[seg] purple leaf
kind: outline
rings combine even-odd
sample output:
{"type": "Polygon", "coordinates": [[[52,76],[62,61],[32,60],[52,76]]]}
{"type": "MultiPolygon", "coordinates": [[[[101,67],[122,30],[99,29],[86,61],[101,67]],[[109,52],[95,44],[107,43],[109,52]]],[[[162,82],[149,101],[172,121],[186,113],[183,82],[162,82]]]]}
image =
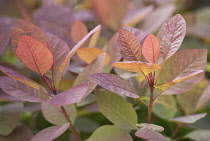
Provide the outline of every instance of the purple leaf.
{"type": "MultiPolygon", "coordinates": [[[[166,61],[164,65],[157,81],[156,85],[160,85],[171,82],[172,81],[178,77],[182,76],[186,76],[192,73],[193,72],[200,70],[202,70],[205,72],[207,57],[207,50],[201,49],[190,49],[188,50],[180,51],[176,53],[166,61]]],[[[182,81],[170,87],[163,92],[163,94],[179,94],[185,92],[189,90],[195,85],[197,84],[202,80],[204,73],[201,73],[182,81]]]]}
{"type": "MultiPolygon", "coordinates": [[[[20,99],[9,95],[4,92],[4,91],[0,89],[0,99],[4,99],[3,100],[4,102],[4,100],[8,100],[11,101],[9,100],[15,101],[22,102],[24,101],[20,99]]],[[[2,100],[0,100],[1,102],[2,100]]]]}
{"type": "Polygon", "coordinates": [[[136,124],[137,126],[147,128],[151,130],[153,130],[157,132],[160,132],[164,131],[164,128],[161,126],[153,124],[143,123],[139,123],[141,124],[136,124]]]}
{"type": "Polygon", "coordinates": [[[3,32],[0,36],[0,56],[2,54],[4,50],[7,46],[7,44],[8,44],[12,34],[12,30],[10,29],[6,30],[8,31],[3,32]]]}
{"type": "Polygon", "coordinates": [[[6,76],[2,76],[1,78],[0,76],[0,89],[1,87],[3,91],[8,94],[15,97],[25,101],[34,102],[44,102],[50,97],[46,95],[38,90],[31,87],[12,78],[6,76]]]}
{"type": "Polygon", "coordinates": [[[210,97],[210,84],[205,90],[199,99],[197,103],[196,109],[198,110],[199,109],[205,104],[209,101],[210,97]]]}
{"type": "Polygon", "coordinates": [[[46,128],[39,132],[35,135],[32,137],[31,141],[51,141],[55,139],[65,132],[68,128],[70,125],[71,124],[67,123],[62,126],[53,126],[46,128]]]}
{"type": "Polygon", "coordinates": [[[186,23],[184,19],[181,15],[177,14],[166,22],[161,28],[158,33],[158,37],[160,41],[160,56],[162,57],[163,61],[168,59],[169,58],[178,50],[181,45],[186,33],[186,23]]]}
{"type": "Polygon", "coordinates": [[[142,128],[135,133],[135,135],[144,139],[146,139],[154,141],[164,141],[164,136],[157,132],[144,127],[142,128]]]}
{"type": "Polygon", "coordinates": [[[128,81],[124,79],[119,76],[113,74],[103,73],[99,73],[97,74],[92,74],[88,79],[96,83],[104,88],[109,90],[115,93],[120,95],[124,95],[132,98],[138,98],[139,96],[134,93],[136,93],[134,88],[133,87],[128,81]]]}
{"type": "Polygon", "coordinates": [[[84,82],[72,88],[70,88],[70,89],[55,96],[48,100],[49,103],[55,106],[62,106],[66,105],[80,102],[84,97],[84,96],[86,93],[88,89],[88,83],[84,82]]]}
{"type": "Polygon", "coordinates": [[[185,123],[193,123],[201,119],[202,118],[204,118],[207,114],[208,113],[204,113],[200,114],[196,114],[190,115],[179,117],[173,118],[172,121],[180,122],[185,123]]]}
{"type": "Polygon", "coordinates": [[[19,122],[21,118],[21,114],[23,111],[23,104],[21,103],[12,103],[8,104],[0,106],[0,126],[1,124],[0,129],[0,134],[5,135],[9,135],[15,128],[19,122]]]}

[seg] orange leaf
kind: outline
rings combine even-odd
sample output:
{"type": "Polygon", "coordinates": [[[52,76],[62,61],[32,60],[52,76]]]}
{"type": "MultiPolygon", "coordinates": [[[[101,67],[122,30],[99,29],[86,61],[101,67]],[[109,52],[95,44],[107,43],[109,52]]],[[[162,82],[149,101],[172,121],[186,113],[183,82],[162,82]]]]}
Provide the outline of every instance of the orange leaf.
{"type": "Polygon", "coordinates": [[[128,61],[124,62],[117,62],[113,64],[113,66],[118,67],[118,68],[130,71],[140,73],[144,73],[142,74],[146,75],[159,69],[161,67],[157,64],[148,63],[137,61],[128,61]]]}
{"type": "Polygon", "coordinates": [[[75,43],[79,42],[88,32],[88,30],[85,24],[81,21],[77,20],[72,26],[71,31],[70,33],[72,38],[75,43]]]}
{"type": "Polygon", "coordinates": [[[29,68],[34,71],[42,75],[44,75],[52,66],[53,62],[53,58],[52,54],[48,48],[48,47],[43,44],[34,38],[29,36],[23,35],[25,36],[20,37],[20,39],[18,43],[18,47],[16,50],[16,54],[19,59],[29,68]]]}
{"type": "Polygon", "coordinates": [[[140,43],[135,35],[130,32],[129,31],[124,29],[120,29],[119,31],[119,35],[118,46],[120,50],[121,53],[126,60],[133,61],[140,61],[141,53],[141,47],[140,43]]]}
{"type": "Polygon", "coordinates": [[[186,75],[188,76],[184,76],[178,77],[172,81],[168,83],[157,85],[153,86],[156,88],[163,90],[165,90],[170,87],[184,80],[192,77],[203,72],[203,70],[197,70],[199,71],[191,72],[193,73],[186,75]]]}
{"type": "Polygon", "coordinates": [[[89,64],[97,58],[98,56],[99,55],[103,53],[106,53],[105,65],[106,64],[108,64],[110,60],[110,58],[108,54],[107,53],[100,49],[96,48],[88,47],[90,48],[80,48],[77,52],[77,54],[80,58],[81,59],[88,64],[89,64]]]}
{"type": "Polygon", "coordinates": [[[142,53],[147,61],[151,63],[155,63],[157,61],[159,54],[160,49],[159,42],[158,38],[155,36],[151,34],[149,34],[146,38],[143,43],[142,49],[142,53]]]}

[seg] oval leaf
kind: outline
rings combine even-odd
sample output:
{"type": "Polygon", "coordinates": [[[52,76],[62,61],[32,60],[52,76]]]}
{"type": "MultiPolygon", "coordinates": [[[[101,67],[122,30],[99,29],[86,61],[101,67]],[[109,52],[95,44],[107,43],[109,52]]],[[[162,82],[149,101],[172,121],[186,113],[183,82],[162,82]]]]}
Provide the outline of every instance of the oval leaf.
{"type": "Polygon", "coordinates": [[[34,71],[42,75],[43,75],[52,67],[53,63],[53,57],[51,52],[46,45],[43,44],[34,38],[29,36],[24,35],[26,36],[21,36],[19,41],[18,42],[18,47],[16,50],[16,54],[19,59],[29,68],[34,71]]]}
{"type": "Polygon", "coordinates": [[[53,126],[46,128],[39,132],[35,135],[32,137],[31,141],[51,141],[55,139],[65,132],[68,128],[70,125],[71,124],[67,123],[62,126],[53,126]]]}
{"type": "Polygon", "coordinates": [[[109,91],[101,91],[97,90],[99,91],[95,91],[95,96],[96,94],[97,101],[99,108],[103,115],[104,115],[113,123],[118,127],[125,129],[131,129],[135,130],[138,129],[135,124],[137,124],[137,115],[134,109],[131,104],[121,97],[109,91]]]}
{"type": "Polygon", "coordinates": [[[130,71],[139,73],[143,73],[144,75],[148,75],[150,73],[155,71],[159,69],[161,67],[158,64],[148,63],[137,61],[128,61],[124,62],[117,62],[112,65],[121,69],[130,71]]]}
{"type": "Polygon", "coordinates": [[[113,74],[105,73],[99,73],[95,74],[92,74],[88,79],[96,83],[104,88],[109,90],[115,93],[120,95],[124,95],[132,98],[138,98],[139,96],[134,93],[136,93],[134,87],[130,85],[130,83],[126,80],[122,78],[119,76],[113,74]]]}
{"type": "Polygon", "coordinates": [[[179,117],[173,118],[172,121],[180,122],[185,123],[193,123],[197,121],[202,118],[204,118],[207,114],[208,113],[204,113],[200,114],[196,114],[190,115],[179,117]]]}
{"type": "Polygon", "coordinates": [[[160,48],[159,45],[159,41],[157,37],[151,34],[149,34],[144,41],[142,48],[142,53],[147,61],[151,63],[156,63],[157,60],[159,56],[159,52],[160,48]]]}
{"type": "Polygon", "coordinates": [[[137,126],[147,128],[151,130],[158,131],[156,132],[160,132],[164,131],[164,128],[161,126],[153,124],[143,123],[139,123],[141,124],[136,124],[137,126]]]}
{"type": "Polygon", "coordinates": [[[209,141],[210,137],[210,130],[204,129],[197,129],[199,130],[195,130],[191,132],[186,135],[187,137],[193,140],[202,141],[209,141]]]}
{"type": "Polygon", "coordinates": [[[88,89],[88,83],[84,82],[74,87],[55,96],[48,100],[49,103],[57,107],[60,106],[62,106],[66,105],[80,102],[84,97],[88,89]]]}
{"type": "Polygon", "coordinates": [[[170,19],[164,24],[163,25],[159,31],[157,35],[160,41],[160,56],[165,60],[169,58],[178,50],[181,45],[186,33],[186,23],[184,19],[181,15],[178,14],[176,15],[170,19]]]}
{"type": "Polygon", "coordinates": [[[159,133],[154,131],[147,128],[143,128],[145,127],[142,128],[135,133],[135,135],[144,139],[146,139],[154,141],[164,141],[165,140],[163,135],[162,135],[159,133]]]}

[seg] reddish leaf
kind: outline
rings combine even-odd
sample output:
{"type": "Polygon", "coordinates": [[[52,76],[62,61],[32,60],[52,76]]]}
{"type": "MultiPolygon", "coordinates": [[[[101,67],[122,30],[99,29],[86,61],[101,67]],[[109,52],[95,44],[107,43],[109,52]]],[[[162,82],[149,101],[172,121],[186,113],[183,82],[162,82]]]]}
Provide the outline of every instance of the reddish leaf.
{"type": "Polygon", "coordinates": [[[15,27],[13,31],[11,43],[12,48],[14,53],[16,53],[16,49],[18,48],[18,43],[21,37],[25,35],[29,36],[33,38],[34,38],[40,42],[44,44],[46,44],[47,38],[45,34],[39,27],[28,22],[23,20],[17,20],[15,27]]]}
{"type": "Polygon", "coordinates": [[[199,109],[205,104],[209,101],[210,97],[210,84],[205,90],[199,99],[197,103],[196,109],[198,110],[199,109]]]}
{"type": "Polygon", "coordinates": [[[28,36],[21,36],[21,37],[18,43],[18,47],[16,50],[16,54],[19,59],[29,68],[34,71],[42,75],[43,75],[52,67],[53,63],[53,57],[51,51],[48,49],[49,48],[37,40],[32,37],[28,36]]]}
{"type": "Polygon", "coordinates": [[[151,34],[149,34],[144,41],[142,48],[142,53],[147,61],[151,63],[156,63],[157,59],[158,59],[160,47],[159,46],[159,41],[157,37],[151,34]]]}
{"type": "Polygon", "coordinates": [[[164,139],[163,135],[162,135],[159,133],[155,131],[151,130],[148,128],[142,127],[144,128],[142,128],[135,133],[135,135],[144,139],[146,139],[154,141],[164,141],[164,139]]]}
{"type": "MultiPolygon", "coordinates": [[[[207,53],[207,51],[203,49],[190,49],[188,50],[180,51],[176,53],[166,61],[164,65],[157,81],[156,85],[161,85],[167,83],[169,83],[174,80],[178,78],[186,77],[196,71],[200,71],[202,70],[204,71],[206,67],[207,53]],[[173,66],[176,64],[176,67],[173,66]]],[[[197,75],[178,83],[172,86],[163,92],[163,94],[179,94],[185,92],[189,90],[195,85],[201,81],[203,77],[203,73],[201,73],[197,75]]]]}
{"type": "Polygon", "coordinates": [[[18,81],[12,78],[6,76],[2,76],[1,78],[0,76],[0,88],[5,92],[10,95],[23,100],[31,102],[45,102],[45,101],[50,98],[39,90],[33,88],[18,81]]]}
{"type": "Polygon", "coordinates": [[[55,106],[62,106],[66,105],[80,102],[84,97],[88,89],[88,83],[84,82],[74,87],[55,96],[48,100],[49,103],[55,106]]]}
{"type": "MultiPolygon", "coordinates": [[[[71,28],[71,30],[70,34],[74,42],[74,43],[78,43],[87,33],[88,35],[88,30],[85,24],[81,21],[75,21],[71,28]]],[[[85,44],[86,43],[82,44],[85,45],[85,44]]],[[[88,41],[87,39],[86,42],[88,41]]]]}
{"type": "Polygon", "coordinates": [[[162,57],[163,61],[166,60],[172,56],[179,48],[180,47],[183,40],[185,36],[186,32],[186,23],[184,19],[181,15],[177,14],[166,22],[161,28],[158,33],[158,37],[160,41],[160,56],[162,57]]]}
{"type": "Polygon", "coordinates": [[[197,121],[202,118],[203,118],[208,114],[206,113],[201,113],[203,114],[198,114],[188,115],[186,116],[173,118],[172,121],[180,122],[185,123],[193,123],[197,121]]]}
{"type": "Polygon", "coordinates": [[[114,29],[117,29],[119,27],[120,23],[125,15],[126,15],[127,10],[129,5],[129,1],[127,0],[92,0],[92,5],[93,7],[100,19],[103,24],[114,29]]]}
{"type": "Polygon", "coordinates": [[[55,139],[65,132],[69,127],[70,125],[71,124],[67,123],[62,126],[53,126],[46,128],[39,132],[35,135],[32,137],[31,141],[51,141],[55,139]]]}
{"type": "Polygon", "coordinates": [[[138,61],[127,61],[125,62],[118,62],[113,64],[113,66],[126,70],[139,73],[143,73],[144,75],[148,75],[150,73],[155,71],[159,69],[161,67],[157,64],[150,63],[146,63],[138,61]]]}
{"type": "Polygon", "coordinates": [[[88,79],[96,83],[104,88],[109,90],[115,93],[120,95],[124,95],[132,98],[137,98],[139,97],[136,93],[135,89],[131,86],[129,82],[119,76],[113,74],[103,73],[98,73],[96,74],[92,74],[88,79]]]}
{"type": "Polygon", "coordinates": [[[110,58],[108,54],[102,50],[97,48],[90,47],[88,48],[80,48],[77,52],[77,54],[80,58],[81,59],[85,62],[89,64],[94,61],[97,57],[99,55],[103,53],[106,53],[106,58],[104,63],[107,64],[109,62],[110,58]]]}
{"type": "Polygon", "coordinates": [[[141,47],[140,43],[135,35],[127,30],[123,29],[121,29],[119,30],[118,43],[118,47],[121,53],[125,60],[130,61],[140,61],[141,55],[141,47]]]}

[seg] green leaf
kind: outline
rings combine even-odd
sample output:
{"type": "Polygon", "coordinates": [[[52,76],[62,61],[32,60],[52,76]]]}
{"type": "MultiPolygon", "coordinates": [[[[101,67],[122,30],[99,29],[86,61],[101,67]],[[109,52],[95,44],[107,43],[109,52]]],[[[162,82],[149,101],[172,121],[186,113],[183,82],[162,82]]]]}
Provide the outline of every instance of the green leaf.
{"type": "Polygon", "coordinates": [[[200,129],[196,130],[195,130],[186,135],[187,137],[193,140],[202,141],[209,141],[210,137],[210,130],[200,129]]]}
{"type": "MultiPolygon", "coordinates": [[[[62,113],[60,108],[57,108],[47,103],[42,103],[42,105],[41,109],[44,116],[47,121],[55,125],[62,125],[66,123],[67,123],[67,121],[65,117],[62,113]]],[[[76,109],[74,105],[66,105],[65,107],[64,105],[65,111],[66,109],[68,115],[70,115],[70,118],[72,122],[74,122],[76,118],[76,109]]]]}
{"type": "Polygon", "coordinates": [[[143,123],[139,123],[141,124],[136,124],[137,126],[147,128],[151,130],[153,130],[157,132],[160,132],[164,131],[164,128],[161,126],[153,124],[143,123]]]}
{"type": "Polygon", "coordinates": [[[98,105],[100,110],[105,117],[106,117],[113,123],[118,127],[125,129],[131,129],[136,130],[138,129],[135,124],[137,124],[137,115],[134,109],[130,103],[129,103],[124,99],[122,97],[115,94],[109,91],[102,91],[96,90],[95,93],[97,100],[98,105]]]}
{"type": "Polygon", "coordinates": [[[106,125],[104,126],[102,126],[95,131],[89,138],[87,141],[133,141],[132,137],[127,133],[121,129],[118,128],[114,126],[106,125]]]}
{"type": "Polygon", "coordinates": [[[173,118],[172,121],[186,123],[193,123],[201,119],[202,118],[204,118],[207,114],[208,113],[204,113],[200,114],[196,114],[185,116],[173,118]]]}

